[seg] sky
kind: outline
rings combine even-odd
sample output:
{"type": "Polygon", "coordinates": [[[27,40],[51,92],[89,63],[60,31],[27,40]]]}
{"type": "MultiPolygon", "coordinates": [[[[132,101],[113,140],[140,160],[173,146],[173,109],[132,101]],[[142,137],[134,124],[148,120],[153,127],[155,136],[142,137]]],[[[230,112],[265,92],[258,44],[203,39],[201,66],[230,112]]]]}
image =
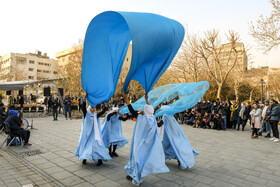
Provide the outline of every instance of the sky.
{"type": "Polygon", "coordinates": [[[55,53],[73,47],[80,39],[84,39],[87,27],[91,20],[99,13],[110,10],[117,11],[149,12],[159,14],[178,21],[182,24],[189,33],[202,36],[205,31],[213,29],[218,29],[221,35],[222,41],[226,42],[224,35],[230,30],[234,30],[240,34],[241,40],[248,49],[249,59],[249,63],[251,67],[269,66],[272,67],[280,67],[280,47],[272,50],[268,54],[264,55],[257,44],[249,34],[249,28],[248,24],[252,21],[255,22],[260,15],[269,16],[272,8],[268,0],[82,0],[78,1],[68,0],[0,0],[0,56],[10,52],[23,53],[34,52],[38,50],[48,54],[50,57],[55,58],[55,53]]]}

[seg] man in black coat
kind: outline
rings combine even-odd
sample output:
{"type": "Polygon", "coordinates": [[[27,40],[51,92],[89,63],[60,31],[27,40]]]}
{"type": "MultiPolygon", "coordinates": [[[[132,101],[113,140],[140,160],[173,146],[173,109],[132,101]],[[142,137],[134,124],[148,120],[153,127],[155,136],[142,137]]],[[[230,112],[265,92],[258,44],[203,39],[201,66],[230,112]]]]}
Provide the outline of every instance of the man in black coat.
{"type": "Polygon", "coordinates": [[[8,123],[10,127],[10,130],[12,135],[21,137],[24,141],[24,145],[26,146],[30,146],[32,145],[28,143],[29,141],[30,135],[30,131],[25,129],[21,128],[22,121],[18,116],[18,112],[14,110],[10,110],[8,114],[8,116],[6,120],[5,119],[5,123],[8,123]]]}

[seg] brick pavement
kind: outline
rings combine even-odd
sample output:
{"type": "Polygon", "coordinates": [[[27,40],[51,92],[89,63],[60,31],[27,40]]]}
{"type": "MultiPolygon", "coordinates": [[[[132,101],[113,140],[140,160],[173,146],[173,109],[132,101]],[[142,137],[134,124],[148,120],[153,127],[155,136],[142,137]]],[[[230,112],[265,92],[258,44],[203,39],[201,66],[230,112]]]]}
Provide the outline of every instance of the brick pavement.
{"type": "MultiPolygon", "coordinates": [[[[128,163],[130,143],[118,151],[119,157],[107,162],[103,166],[98,167],[91,161],[85,166],[73,155],[77,147],[80,134],[81,124],[81,120],[66,120],[61,116],[58,121],[52,121],[51,117],[33,119],[35,129],[31,129],[31,137],[30,142],[34,145],[30,147],[11,147],[6,151],[0,150],[0,186],[21,186],[29,184],[33,184],[33,186],[91,186],[102,187],[133,186],[130,182],[125,179],[126,174],[123,168],[128,163]]],[[[243,132],[234,130],[220,131],[205,129],[196,129],[182,124],[182,128],[194,149],[198,151],[200,155],[196,157],[196,166],[190,170],[182,170],[177,166],[177,162],[173,160],[166,162],[171,172],[166,174],[155,174],[145,177],[142,186],[154,187],[159,186],[167,187],[190,186],[280,186],[280,144],[276,144],[263,137],[256,139],[251,139],[249,129],[243,132]]],[[[130,141],[132,137],[134,122],[128,121],[123,123],[124,136],[130,141]]],[[[1,133],[0,140],[2,142],[5,136],[1,133]]]]}

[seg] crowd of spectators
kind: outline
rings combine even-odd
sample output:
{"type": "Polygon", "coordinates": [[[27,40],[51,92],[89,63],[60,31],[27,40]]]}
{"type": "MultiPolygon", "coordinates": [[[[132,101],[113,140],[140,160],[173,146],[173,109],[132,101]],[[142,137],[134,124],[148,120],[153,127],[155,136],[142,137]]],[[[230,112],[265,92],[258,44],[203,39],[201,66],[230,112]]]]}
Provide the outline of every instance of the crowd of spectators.
{"type": "Polygon", "coordinates": [[[218,99],[214,102],[204,100],[197,103],[193,108],[186,111],[175,116],[180,122],[185,124],[190,125],[194,128],[204,128],[221,130],[232,129],[240,130],[244,131],[246,124],[249,124],[252,132],[252,138],[258,138],[258,136],[262,136],[262,133],[266,131],[267,133],[266,138],[270,138],[275,142],[279,142],[279,136],[278,125],[280,118],[280,108],[277,101],[273,100],[266,100],[264,105],[256,101],[251,106],[251,102],[243,102],[240,104],[236,101],[231,102],[229,101],[221,101],[218,99]],[[273,133],[273,137],[271,134],[271,128],[273,133]]]}

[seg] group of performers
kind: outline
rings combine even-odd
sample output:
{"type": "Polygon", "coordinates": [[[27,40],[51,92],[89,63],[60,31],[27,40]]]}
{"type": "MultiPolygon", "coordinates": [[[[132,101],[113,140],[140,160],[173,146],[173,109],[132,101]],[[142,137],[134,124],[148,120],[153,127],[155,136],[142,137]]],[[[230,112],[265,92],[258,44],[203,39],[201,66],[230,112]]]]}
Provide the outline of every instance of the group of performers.
{"type": "MultiPolygon", "coordinates": [[[[165,163],[165,159],[174,159],[178,161],[178,165],[183,169],[192,168],[195,163],[194,156],[198,154],[198,152],[194,151],[175,118],[171,115],[164,114],[161,121],[158,123],[154,115],[154,108],[149,104],[148,95],[145,96],[146,104],[142,113],[134,110],[132,106],[129,103],[128,97],[126,94],[124,98],[130,112],[135,119],[136,117],[136,122],[130,148],[130,157],[128,163],[125,167],[125,170],[127,174],[126,178],[131,181],[135,185],[139,185],[143,182],[143,178],[148,175],[154,173],[167,173],[169,170],[165,163]],[[162,128],[164,125],[164,131],[162,140],[159,132],[163,129],[158,130],[158,127],[162,128]]],[[[108,110],[108,106],[105,106],[101,112],[97,113],[95,107],[89,106],[87,109],[83,107],[83,124],[78,148],[75,154],[82,162],[84,164],[86,164],[87,160],[92,160],[97,163],[97,166],[102,165],[103,161],[107,161],[112,159],[112,157],[118,157],[116,150],[121,148],[128,143],[127,139],[123,137],[121,121],[126,121],[127,117],[119,115],[119,110],[116,106],[104,118],[102,130],[101,129],[99,118],[108,110]]]]}

